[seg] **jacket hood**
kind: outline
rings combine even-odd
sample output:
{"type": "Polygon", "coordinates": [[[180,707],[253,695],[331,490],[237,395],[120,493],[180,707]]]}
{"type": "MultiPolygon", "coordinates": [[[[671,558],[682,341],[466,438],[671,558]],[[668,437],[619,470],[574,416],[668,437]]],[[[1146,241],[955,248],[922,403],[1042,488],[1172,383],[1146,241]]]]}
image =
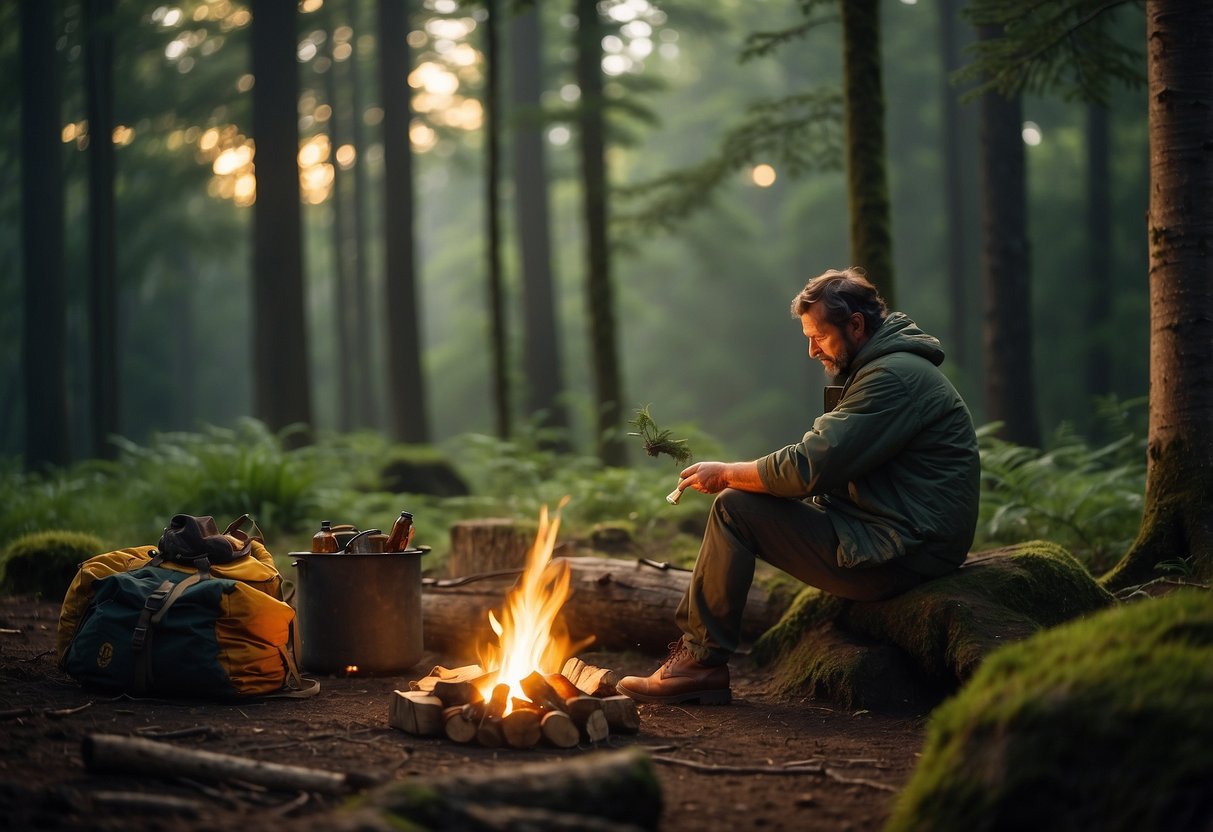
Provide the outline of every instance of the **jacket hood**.
{"type": "Polygon", "coordinates": [[[889,314],[867,343],[860,349],[852,364],[850,375],[854,376],[855,372],[876,359],[894,352],[906,352],[922,356],[936,366],[940,365],[944,359],[944,353],[938,340],[920,329],[908,316],[900,312],[894,312],[889,314]]]}

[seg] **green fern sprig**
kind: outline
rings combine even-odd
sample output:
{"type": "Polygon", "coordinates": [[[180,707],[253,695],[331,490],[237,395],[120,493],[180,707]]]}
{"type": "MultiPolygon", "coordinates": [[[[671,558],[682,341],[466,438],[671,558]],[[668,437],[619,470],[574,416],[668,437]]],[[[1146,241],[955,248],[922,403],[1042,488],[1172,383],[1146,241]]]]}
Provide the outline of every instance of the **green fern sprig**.
{"type": "Polygon", "coordinates": [[[647,454],[654,457],[664,453],[672,457],[675,462],[686,464],[694,457],[685,439],[672,439],[672,431],[660,429],[652,418],[648,405],[635,411],[636,417],[628,422],[635,430],[627,435],[641,437],[647,454]]]}

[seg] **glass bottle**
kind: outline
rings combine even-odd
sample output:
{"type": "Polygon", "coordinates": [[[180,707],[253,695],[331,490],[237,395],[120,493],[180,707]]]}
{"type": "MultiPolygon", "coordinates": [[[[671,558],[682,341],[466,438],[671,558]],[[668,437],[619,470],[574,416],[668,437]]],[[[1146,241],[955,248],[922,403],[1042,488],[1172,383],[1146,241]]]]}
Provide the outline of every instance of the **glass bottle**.
{"type": "Polygon", "coordinates": [[[336,537],[331,529],[331,521],[327,520],[323,520],[319,531],[313,536],[311,551],[314,553],[336,553],[338,549],[336,537]]]}
{"type": "Polygon", "coordinates": [[[414,533],[413,516],[409,511],[402,511],[400,517],[396,519],[385,545],[385,552],[401,552],[407,549],[414,533]]]}

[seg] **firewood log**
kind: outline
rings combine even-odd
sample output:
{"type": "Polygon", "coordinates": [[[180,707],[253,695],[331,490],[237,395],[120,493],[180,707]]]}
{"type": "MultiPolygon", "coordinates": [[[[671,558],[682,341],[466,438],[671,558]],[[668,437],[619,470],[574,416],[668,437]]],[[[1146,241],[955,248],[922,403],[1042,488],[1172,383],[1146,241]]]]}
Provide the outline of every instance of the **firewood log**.
{"type": "Polygon", "coordinates": [[[445,735],[451,740],[457,743],[468,743],[477,736],[479,720],[471,719],[465,706],[453,706],[443,709],[443,723],[445,735]]]}
{"type": "Polygon", "coordinates": [[[436,666],[424,677],[410,683],[410,690],[420,690],[426,692],[432,692],[438,681],[448,681],[455,682],[476,680],[485,675],[483,668],[475,664],[450,669],[440,666],[436,666]]]}
{"type": "Polygon", "coordinates": [[[502,727],[502,716],[509,697],[509,684],[501,683],[494,687],[491,697],[485,704],[483,717],[478,727],[477,740],[481,745],[488,747],[498,747],[504,743],[504,735],[502,727]]]}
{"type": "Polygon", "coordinates": [[[538,743],[541,736],[541,717],[538,711],[526,709],[515,709],[501,719],[502,730],[506,744],[515,748],[532,748],[538,743]]]}
{"type": "Polygon", "coordinates": [[[589,665],[577,657],[572,657],[566,661],[561,673],[581,691],[586,695],[595,696],[608,696],[616,694],[615,684],[619,681],[618,675],[612,670],[589,665]]]}
{"type": "Polygon", "coordinates": [[[482,699],[480,692],[474,681],[464,680],[459,681],[445,680],[437,680],[433,686],[433,695],[440,699],[445,706],[462,705],[482,699]]]}
{"type": "MultiPolygon", "coordinates": [[[[610,735],[609,725],[604,711],[600,709],[588,713],[581,727],[584,737],[591,742],[595,743],[606,740],[610,735]]],[[[574,717],[574,722],[578,721],[574,717]]]]}
{"type": "Polygon", "coordinates": [[[572,699],[585,695],[582,691],[575,686],[568,678],[561,674],[550,674],[545,677],[545,680],[554,691],[564,700],[572,699]]]}
{"type": "Polygon", "coordinates": [[[438,697],[419,691],[403,691],[395,690],[391,696],[388,721],[390,726],[414,735],[423,736],[442,736],[444,732],[443,725],[443,702],[438,697]]]}
{"type": "Polygon", "coordinates": [[[560,710],[546,712],[541,719],[541,732],[544,739],[550,744],[559,748],[571,748],[577,746],[580,741],[581,733],[579,729],[567,713],[560,710]]]}
{"type": "Polygon", "coordinates": [[[636,702],[627,696],[613,696],[601,699],[603,710],[612,733],[621,734],[634,734],[638,732],[640,727],[640,718],[636,702]]]}
{"type": "Polygon", "coordinates": [[[565,698],[560,692],[554,689],[540,672],[536,671],[521,680],[520,685],[532,702],[556,710],[566,710],[565,698]]]}

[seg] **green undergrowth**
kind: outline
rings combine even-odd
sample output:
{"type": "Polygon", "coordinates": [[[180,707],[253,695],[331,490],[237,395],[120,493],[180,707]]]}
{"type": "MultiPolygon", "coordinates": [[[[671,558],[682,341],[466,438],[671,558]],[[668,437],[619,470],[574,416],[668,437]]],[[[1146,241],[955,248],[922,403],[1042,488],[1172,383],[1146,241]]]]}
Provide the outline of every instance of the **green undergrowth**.
{"type": "Polygon", "coordinates": [[[932,715],[922,759],[897,803],[888,827],[891,832],[906,830],[1040,829],[1169,830],[1205,828],[1213,814],[1213,794],[1208,788],[1213,772],[1213,593],[1186,589],[1161,598],[1127,604],[1041,633],[990,655],[966,686],[932,715]]]}

